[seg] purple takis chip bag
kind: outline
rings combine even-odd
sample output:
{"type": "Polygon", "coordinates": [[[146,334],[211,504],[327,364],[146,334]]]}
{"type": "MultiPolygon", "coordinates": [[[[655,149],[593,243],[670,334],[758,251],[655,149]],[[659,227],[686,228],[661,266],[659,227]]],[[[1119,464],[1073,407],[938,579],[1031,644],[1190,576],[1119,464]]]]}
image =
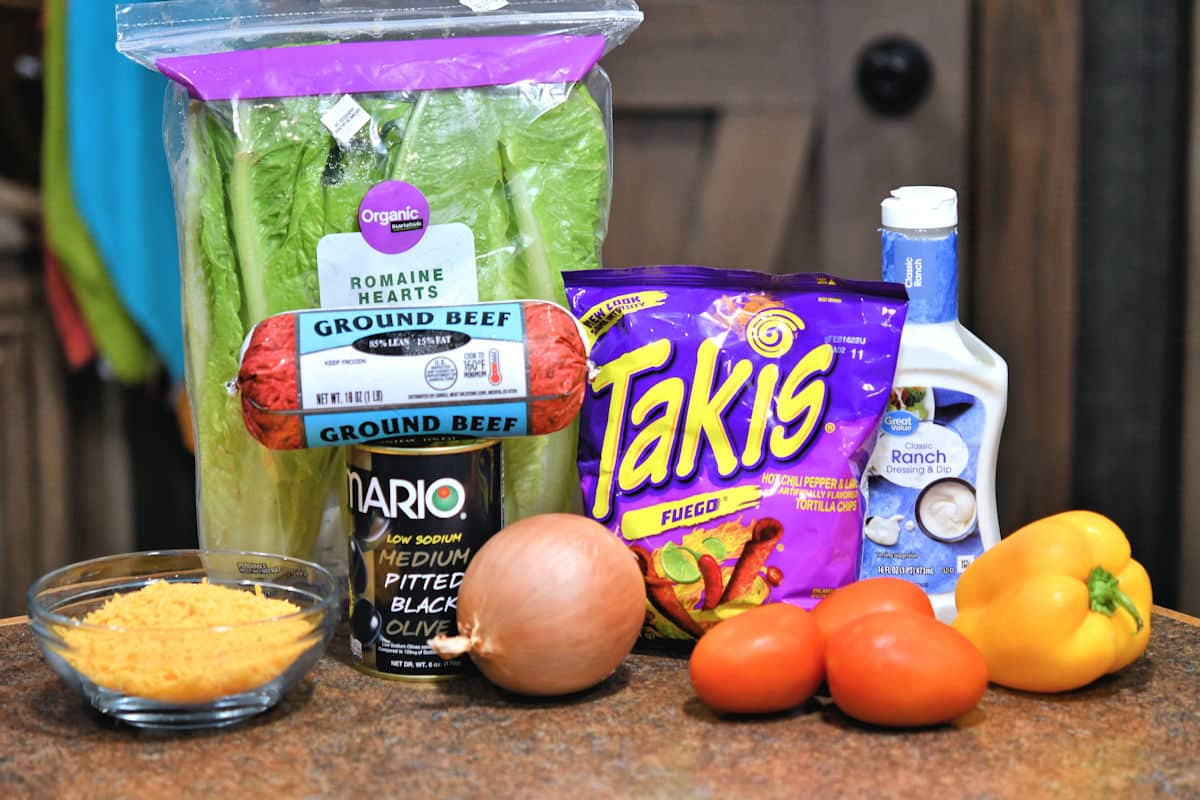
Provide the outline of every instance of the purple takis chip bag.
{"type": "Polygon", "coordinates": [[[685,646],[718,621],[768,601],[786,601],[805,608],[856,577],[862,528],[860,481],[889,394],[908,300],[901,285],[840,280],[824,275],[782,275],[688,267],[564,272],[570,307],[593,338],[591,387],[581,413],[579,456],[586,512],[621,536],[635,553],[646,580],[648,603],[644,638],[674,640],[685,646]]]}

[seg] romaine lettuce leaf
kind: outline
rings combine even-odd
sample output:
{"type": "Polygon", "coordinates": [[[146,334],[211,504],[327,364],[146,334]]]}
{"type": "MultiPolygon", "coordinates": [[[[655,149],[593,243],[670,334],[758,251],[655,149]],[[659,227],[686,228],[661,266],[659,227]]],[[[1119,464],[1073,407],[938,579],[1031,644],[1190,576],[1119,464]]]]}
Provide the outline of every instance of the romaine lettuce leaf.
{"type": "Polygon", "coordinates": [[[521,278],[515,262],[515,245],[509,233],[509,220],[499,149],[500,121],[488,90],[464,89],[421,93],[398,146],[391,155],[389,177],[417,186],[427,199],[431,210],[430,224],[462,223],[472,230],[475,242],[477,271],[481,300],[509,299],[521,296],[521,278]]]}
{"type": "Polygon", "coordinates": [[[599,267],[599,253],[605,231],[609,185],[609,157],[603,114],[582,84],[557,86],[537,95],[519,94],[512,113],[505,118],[501,146],[505,182],[508,186],[519,237],[518,257],[531,296],[566,304],[561,271],[599,267]]]}
{"type": "MultiPolygon", "coordinates": [[[[522,277],[524,296],[566,303],[561,271],[598,268],[608,206],[609,179],[609,154],[603,114],[582,84],[543,87],[538,93],[519,92],[501,106],[511,110],[503,117],[501,154],[505,181],[516,226],[518,272],[522,277]]],[[[581,504],[577,463],[578,422],[558,432],[544,436],[504,441],[506,517],[513,520],[548,511],[578,510],[581,504]]]]}
{"type": "MultiPolygon", "coordinates": [[[[315,247],[322,228],[320,180],[329,146],[328,141],[278,133],[297,130],[285,104],[238,103],[231,121],[224,119],[212,108],[193,103],[190,127],[187,214],[195,215],[185,224],[184,288],[189,362],[189,390],[194,407],[198,456],[199,514],[203,545],[310,556],[328,497],[339,484],[345,467],[341,450],[275,452],[262,447],[245,429],[239,400],[224,384],[237,373],[241,343],[252,325],[270,313],[316,303],[315,247]],[[237,136],[233,125],[270,127],[276,135],[237,136]]],[[[307,119],[308,107],[297,108],[300,119],[307,119]]]]}
{"type": "Polygon", "coordinates": [[[372,118],[369,129],[345,147],[339,147],[331,151],[325,173],[324,186],[325,233],[344,233],[358,230],[358,210],[363,197],[370,188],[388,176],[392,150],[399,150],[405,128],[413,108],[413,103],[401,97],[384,95],[359,96],[358,102],[372,118]]]}
{"type": "Polygon", "coordinates": [[[229,175],[230,214],[242,280],[247,322],[254,323],[272,314],[319,304],[318,280],[315,268],[316,245],[324,231],[323,175],[333,139],[320,121],[319,98],[302,97],[273,100],[234,101],[231,121],[236,145],[229,175]]]}

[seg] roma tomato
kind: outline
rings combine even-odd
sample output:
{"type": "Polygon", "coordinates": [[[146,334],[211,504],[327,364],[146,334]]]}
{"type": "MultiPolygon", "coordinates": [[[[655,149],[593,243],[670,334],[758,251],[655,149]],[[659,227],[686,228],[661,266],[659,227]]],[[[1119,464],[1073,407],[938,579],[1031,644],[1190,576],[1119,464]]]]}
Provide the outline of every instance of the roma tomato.
{"type": "Polygon", "coordinates": [[[868,614],[883,611],[907,610],[933,617],[934,613],[931,603],[924,591],[915,584],[900,578],[888,577],[878,577],[861,580],[844,586],[831,593],[815,606],[812,613],[826,640],[838,629],[851,621],[868,614]]]}
{"type": "Polygon", "coordinates": [[[720,623],[706,632],[696,644],[689,662],[689,673],[694,690],[701,700],[718,711],[737,713],[766,713],[786,710],[801,705],[813,695],[823,679],[824,643],[816,623],[806,610],[784,603],[774,603],[751,609],[720,623]]]}
{"type": "Polygon", "coordinates": [[[847,715],[864,722],[890,727],[915,727],[946,723],[974,708],[984,694],[988,680],[986,663],[980,651],[958,631],[926,614],[909,611],[885,611],[864,616],[836,630],[827,643],[826,676],[833,702],[847,715]]]}

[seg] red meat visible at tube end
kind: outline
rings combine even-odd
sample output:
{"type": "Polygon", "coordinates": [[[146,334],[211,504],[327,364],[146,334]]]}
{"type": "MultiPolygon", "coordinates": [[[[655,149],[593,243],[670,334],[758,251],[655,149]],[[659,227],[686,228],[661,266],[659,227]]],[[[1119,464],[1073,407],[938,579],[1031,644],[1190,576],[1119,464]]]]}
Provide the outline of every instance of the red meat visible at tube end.
{"type": "Polygon", "coordinates": [[[531,303],[524,304],[529,372],[529,394],[531,398],[530,433],[535,434],[551,433],[566,427],[580,412],[588,382],[587,369],[587,349],[578,326],[568,312],[553,303],[531,303]]]}
{"type": "Polygon", "coordinates": [[[294,314],[280,314],[264,320],[256,326],[243,356],[238,378],[243,414],[247,429],[259,441],[270,448],[279,450],[296,449],[304,446],[304,433],[302,421],[298,415],[275,413],[299,408],[296,351],[296,322],[294,314]]]}

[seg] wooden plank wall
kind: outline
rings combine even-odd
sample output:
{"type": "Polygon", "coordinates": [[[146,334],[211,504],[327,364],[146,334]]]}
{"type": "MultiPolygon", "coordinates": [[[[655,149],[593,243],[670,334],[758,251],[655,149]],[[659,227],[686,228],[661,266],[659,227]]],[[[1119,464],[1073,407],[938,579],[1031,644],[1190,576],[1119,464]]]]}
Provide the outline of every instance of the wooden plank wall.
{"type": "Polygon", "coordinates": [[[1186,169],[1188,0],[1148,0],[1137,4],[1113,3],[1087,4],[1083,30],[1082,137],[1080,152],[1080,203],[1075,470],[1074,502],[1108,515],[1125,529],[1136,557],[1149,569],[1158,599],[1176,604],[1179,556],[1180,426],[1184,415],[1180,394],[1186,169]]]}
{"type": "Polygon", "coordinates": [[[1180,587],[1179,609],[1191,614],[1200,616],[1200,560],[1200,47],[1200,13],[1193,12],[1189,141],[1187,225],[1187,260],[1188,268],[1184,298],[1185,325],[1181,407],[1184,411],[1182,416],[1181,453],[1180,529],[1182,533],[1178,579],[1180,587]]]}
{"type": "Polygon", "coordinates": [[[1006,358],[1010,368],[1008,410],[999,458],[997,486],[1002,531],[1008,533],[1024,522],[1065,509],[1071,500],[1074,456],[1075,362],[1080,56],[1081,0],[983,0],[978,7],[975,144],[974,288],[971,305],[977,333],[1006,358]]]}
{"type": "Polygon", "coordinates": [[[820,43],[815,3],[769,0],[749,5],[718,0],[683,2],[652,0],[643,4],[647,20],[628,43],[604,61],[613,81],[616,110],[614,200],[604,262],[613,266],[680,263],[775,269],[784,258],[783,250],[808,153],[818,96],[820,43]]]}
{"type": "MultiPolygon", "coordinates": [[[[935,0],[831,0],[822,4],[824,31],[822,118],[815,164],[820,173],[818,195],[808,200],[819,203],[820,269],[853,278],[876,280],[881,276],[879,247],[880,202],[892,189],[904,185],[943,185],[956,188],[960,196],[960,296],[967,298],[971,281],[972,230],[969,211],[975,199],[969,166],[971,66],[970,3],[935,0]],[[855,78],[858,62],[865,48],[881,37],[906,37],[925,51],[932,65],[932,85],[925,100],[905,116],[884,116],[872,110],[861,100],[855,78]]],[[[970,308],[964,303],[963,322],[972,323],[970,308]]]]}
{"type": "Polygon", "coordinates": [[[868,280],[879,276],[879,202],[890,189],[903,184],[937,182],[955,186],[968,198],[969,72],[969,3],[965,0],[857,0],[837,3],[818,0],[764,0],[755,3],[720,0],[642,0],[647,20],[628,42],[604,61],[613,81],[616,115],[614,203],[604,262],[612,266],[670,263],[749,267],[779,272],[819,271],[868,280]],[[908,36],[928,51],[936,73],[930,95],[912,114],[901,118],[884,117],[868,109],[857,95],[854,70],[866,45],[884,34],[908,36]]]}
{"type": "Polygon", "coordinates": [[[1190,4],[1181,0],[1153,0],[1140,4],[983,0],[979,6],[975,120],[977,209],[975,309],[981,334],[1007,357],[1010,367],[1009,407],[999,472],[1002,527],[1007,531],[1024,522],[1074,506],[1105,512],[1126,530],[1136,556],[1150,569],[1159,602],[1200,611],[1200,592],[1189,578],[1200,565],[1197,446],[1195,414],[1200,396],[1194,254],[1190,300],[1184,301],[1183,217],[1190,4]]]}

